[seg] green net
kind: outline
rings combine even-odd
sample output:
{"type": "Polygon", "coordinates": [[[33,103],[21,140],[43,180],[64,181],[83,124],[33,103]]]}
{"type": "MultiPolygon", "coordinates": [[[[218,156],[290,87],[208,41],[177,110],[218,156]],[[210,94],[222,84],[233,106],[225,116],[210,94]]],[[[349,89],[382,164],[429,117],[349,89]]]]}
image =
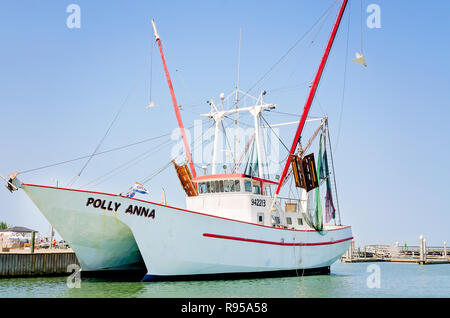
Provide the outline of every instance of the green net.
{"type": "MultiPolygon", "coordinates": [[[[304,218],[306,222],[309,226],[317,231],[322,234],[325,233],[323,229],[323,217],[322,206],[320,196],[320,186],[312,190],[307,193],[307,198],[306,213],[304,213],[304,218]]],[[[323,158],[322,149],[323,137],[321,134],[320,139],[317,165],[316,169],[321,183],[327,178],[328,172],[328,166],[326,162],[323,158]]]]}

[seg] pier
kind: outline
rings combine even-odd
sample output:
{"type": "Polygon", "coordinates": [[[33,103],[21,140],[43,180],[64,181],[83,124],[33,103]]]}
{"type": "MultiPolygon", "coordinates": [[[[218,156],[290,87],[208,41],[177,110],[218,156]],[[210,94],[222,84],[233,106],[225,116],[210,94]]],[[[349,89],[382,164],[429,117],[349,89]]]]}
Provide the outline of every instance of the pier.
{"type": "Polygon", "coordinates": [[[0,251],[0,278],[11,277],[53,276],[60,276],[69,275],[68,268],[69,265],[73,264],[80,265],[75,254],[71,249],[61,249],[39,250],[32,253],[28,250],[20,249],[15,250],[6,251],[0,251]]]}
{"type": "Polygon", "coordinates": [[[341,257],[341,261],[345,263],[372,262],[391,262],[416,263],[421,265],[438,264],[450,264],[450,257],[447,250],[446,242],[445,241],[442,247],[430,247],[426,246],[426,240],[421,236],[419,239],[419,246],[400,246],[398,244],[392,246],[388,245],[367,245],[363,247],[355,247],[355,243],[353,240],[350,247],[345,254],[341,257]]]}

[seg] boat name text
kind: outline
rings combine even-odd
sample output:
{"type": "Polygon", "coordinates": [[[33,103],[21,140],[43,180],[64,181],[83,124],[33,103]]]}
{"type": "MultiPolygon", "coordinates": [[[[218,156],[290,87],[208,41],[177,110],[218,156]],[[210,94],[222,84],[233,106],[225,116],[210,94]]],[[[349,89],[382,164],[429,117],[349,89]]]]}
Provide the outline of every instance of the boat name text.
{"type": "MultiPolygon", "coordinates": [[[[121,204],[121,203],[93,198],[89,197],[86,202],[86,206],[92,206],[95,208],[99,208],[104,210],[117,212],[121,204]]],[[[155,219],[155,209],[150,210],[150,208],[146,208],[142,206],[138,206],[136,205],[130,204],[125,211],[125,213],[151,218],[155,219]]]]}
{"type": "Polygon", "coordinates": [[[95,199],[91,197],[87,199],[86,207],[91,205],[95,208],[100,208],[104,210],[113,211],[117,212],[118,208],[120,207],[121,203],[110,201],[109,201],[107,205],[106,200],[96,199],[95,199]]]}
{"type": "Polygon", "coordinates": [[[149,210],[151,209],[140,206],[137,206],[129,205],[125,212],[125,213],[134,214],[139,215],[137,216],[142,216],[155,219],[155,209],[149,210]]]}

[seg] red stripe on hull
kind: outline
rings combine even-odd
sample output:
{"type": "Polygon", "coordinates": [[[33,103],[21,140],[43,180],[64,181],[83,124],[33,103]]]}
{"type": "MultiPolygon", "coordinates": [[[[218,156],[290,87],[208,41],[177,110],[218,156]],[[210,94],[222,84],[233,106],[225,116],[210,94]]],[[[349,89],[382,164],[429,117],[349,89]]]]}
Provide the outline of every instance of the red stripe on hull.
{"type": "Polygon", "coordinates": [[[280,242],[268,241],[252,239],[237,237],[213,234],[208,233],[204,233],[203,236],[206,237],[216,238],[223,239],[241,241],[256,243],[265,244],[275,245],[286,246],[311,246],[328,245],[335,244],[347,241],[353,239],[353,237],[351,237],[339,240],[333,241],[324,242],[306,243],[288,243],[280,242]]]}

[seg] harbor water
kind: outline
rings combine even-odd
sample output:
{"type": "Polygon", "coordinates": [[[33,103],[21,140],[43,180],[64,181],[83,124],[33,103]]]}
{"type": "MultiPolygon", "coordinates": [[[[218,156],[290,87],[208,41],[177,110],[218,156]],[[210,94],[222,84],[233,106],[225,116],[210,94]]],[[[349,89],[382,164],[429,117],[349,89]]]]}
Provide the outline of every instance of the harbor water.
{"type": "Polygon", "coordinates": [[[165,282],[147,283],[135,281],[125,281],[118,279],[81,278],[79,289],[68,276],[57,277],[7,278],[0,279],[0,297],[5,298],[19,297],[24,298],[34,297],[51,298],[133,297],[140,298],[211,298],[256,298],[260,297],[271,298],[339,297],[343,298],[362,297],[397,297],[401,298],[418,297],[450,297],[450,264],[432,265],[424,265],[397,263],[355,263],[347,264],[338,262],[331,266],[331,275],[313,276],[301,276],[301,271],[297,277],[231,280],[176,282],[165,282]]]}

